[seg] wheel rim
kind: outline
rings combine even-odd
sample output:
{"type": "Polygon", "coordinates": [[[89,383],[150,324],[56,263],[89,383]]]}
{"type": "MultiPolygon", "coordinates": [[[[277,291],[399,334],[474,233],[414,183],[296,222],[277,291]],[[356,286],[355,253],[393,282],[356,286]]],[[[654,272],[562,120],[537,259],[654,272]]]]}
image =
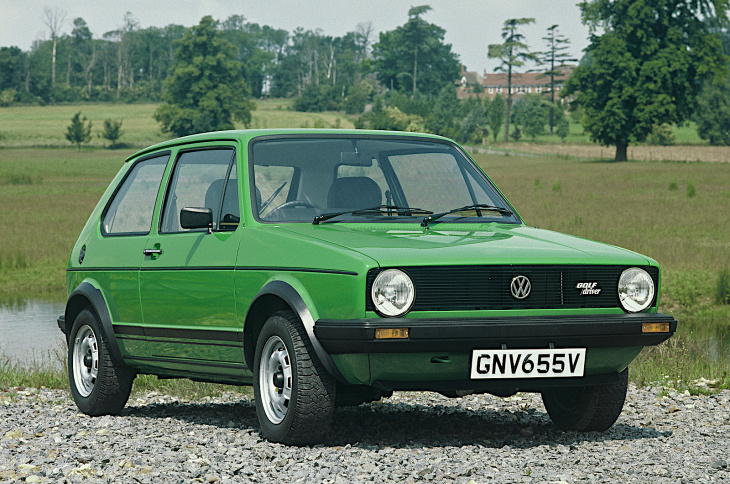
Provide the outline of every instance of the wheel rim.
{"type": "Polygon", "coordinates": [[[291,360],[284,342],[277,336],[272,336],[267,340],[262,351],[259,370],[259,389],[263,408],[269,421],[277,425],[285,418],[290,403],[292,392],[292,377],[291,360]]]}
{"type": "Polygon", "coordinates": [[[98,344],[94,332],[90,326],[84,324],[78,331],[74,340],[74,344],[72,358],[72,366],[75,386],[79,394],[83,397],[88,397],[93,390],[97,378],[99,361],[99,355],[98,344]]]}

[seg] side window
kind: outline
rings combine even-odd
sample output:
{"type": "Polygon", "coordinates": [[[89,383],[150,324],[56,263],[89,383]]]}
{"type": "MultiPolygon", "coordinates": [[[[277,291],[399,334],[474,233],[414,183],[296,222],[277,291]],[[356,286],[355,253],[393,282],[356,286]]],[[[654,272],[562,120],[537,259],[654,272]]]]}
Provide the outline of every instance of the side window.
{"type": "Polygon", "coordinates": [[[112,199],[103,216],[102,225],[102,230],[105,235],[146,235],[150,231],[155,202],[165,168],[170,156],[166,154],[161,156],[145,159],[135,164],[112,199]]]}
{"type": "Polygon", "coordinates": [[[234,180],[230,180],[230,186],[226,181],[229,175],[236,176],[230,166],[235,158],[233,149],[224,149],[207,149],[183,152],[179,156],[174,169],[163,212],[161,227],[161,233],[176,233],[190,231],[180,226],[180,210],[187,207],[208,208],[212,210],[214,228],[218,227],[221,220],[222,199],[224,192],[228,193],[228,209],[235,198],[236,211],[230,214],[238,218],[237,185],[234,180]],[[236,193],[231,195],[231,190],[236,193]]]}

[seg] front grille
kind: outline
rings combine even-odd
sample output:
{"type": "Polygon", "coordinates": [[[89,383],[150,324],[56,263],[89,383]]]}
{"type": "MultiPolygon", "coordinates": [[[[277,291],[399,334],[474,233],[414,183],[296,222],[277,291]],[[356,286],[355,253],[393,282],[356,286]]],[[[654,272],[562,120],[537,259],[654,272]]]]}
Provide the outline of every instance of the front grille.
{"type": "MultiPolygon", "coordinates": [[[[603,308],[620,307],[617,292],[618,281],[621,274],[629,266],[564,266],[523,265],[519,266],[428,266],[396,267],[408,274],[414,283],[416,296],[412,311],[479,310],[588,308],[603,308]],[[531,291],[528,297],[520,300],[512,296],[510,289],[513,278],[520,275],[528,277],[531,283],[531,291]],[[598,295],[581,295],[582,289],[577,289],[578,283],[597,283],[594,289],[601,289],[598,295]]],[[[367,278],[367,310],[373,311],[374,307],[370,296],[372,285],[378,273],[386,268],[369,270],[367,278]]],[[[654,267],[642,267],[653,277],[656,288],[658,283],[658,269],[654,267]]]]}

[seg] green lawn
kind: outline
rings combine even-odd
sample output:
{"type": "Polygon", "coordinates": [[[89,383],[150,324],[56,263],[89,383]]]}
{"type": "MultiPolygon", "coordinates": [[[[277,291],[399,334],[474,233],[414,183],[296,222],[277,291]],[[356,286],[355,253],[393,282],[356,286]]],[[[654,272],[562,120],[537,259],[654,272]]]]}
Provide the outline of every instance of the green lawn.
{"type": "MultiPolygon", "coordinates": [[[[56,147],[73,146],[65,139],[66,129],[73,115],[79,111],[92,122],[92,139],[89,145],[93,147],[103,147],[108,145],[108,141],[99,137],[105,119],[123,120],[121,142],[136,148],[142,148],[172,137],[162,133],[159,125],[153,117],[157,104],[76,104],[74,105],[26,106],[0,107],[0,146],[17,147],[56,147]]],[[[255,100],[256,109],[253,113],[251,128],[300,128],[304,127],[353,128],[353,117],[340,112],[310,113],[302,113],[291,110],[291,100],[273,99],[267,101],[255,100]]],[[[237,123],[235,128],[244,128],[243,124],[237,123]]]]}

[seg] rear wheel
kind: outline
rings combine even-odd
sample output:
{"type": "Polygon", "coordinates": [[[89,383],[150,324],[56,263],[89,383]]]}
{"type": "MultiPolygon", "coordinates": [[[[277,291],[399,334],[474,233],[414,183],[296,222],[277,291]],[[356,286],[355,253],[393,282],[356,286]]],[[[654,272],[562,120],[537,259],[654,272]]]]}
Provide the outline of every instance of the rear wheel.
{"type": "Polygon", "coordinates": [[[119,413],[128,400],[135,374],[132,370],[117,365],[112,361],[105,333],[93,308],[89,307],[80,312],[76,317],[70,333],[68,352],[68,373],[73,399],[81,412],[93,416],[119,413]]]}
{"type": "Polygon", "coordinates": [[[257,415],[264,435],[269,441],[298,445],[318,442],[330,431],[335,397],[335,383],[316,356],[302,324],[297,315],[290,311],[282,311],[274,314],[265,323],[257,341],[254,363],[254,391],[257,415]]]}
{"type": "Polygon", "coordinates": [[[610,428],[617,420],[622,410],[628,386],[628,367],[619,374],[619,381],[615,383],[606,385],[549,389],[542,392],[542,399],[549,416],[556,426],[564,430],[587,431],[604,431],[610,428]]]}

